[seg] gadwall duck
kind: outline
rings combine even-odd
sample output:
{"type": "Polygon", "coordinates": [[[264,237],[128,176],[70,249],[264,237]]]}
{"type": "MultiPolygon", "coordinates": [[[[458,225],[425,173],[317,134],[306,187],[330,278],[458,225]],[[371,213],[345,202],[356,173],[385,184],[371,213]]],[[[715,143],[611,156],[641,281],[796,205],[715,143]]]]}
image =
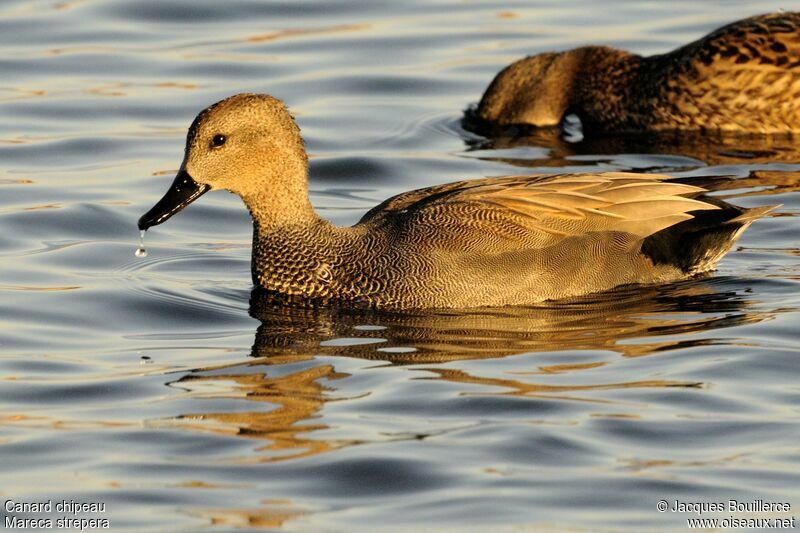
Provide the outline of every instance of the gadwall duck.
{"type": "Polygon", "coordinates": [[[552,126],[560,124],[565,115],[574,114],[580,118],[585,131],[626,132],[688,129],[764,133],[783,133],[800,131],[800,13],[775,13],[748,18],[725,26],[696,41],[668,53],[646,57],[603,46],[589,46],[558,53],[545,53],[521,59],[502,70],[489,85],[476,110],[468,112],[464,125],[484,132],[516,126],[552,126]]]}
{"type": "Polygon", "coordinates": [[[624,284],[668,282],[711,270],[744,228],[770,208],[744,209],[711,198],[693,199],[705,190],[691,185],[663,181],[667,176],[620,173],[574,174],[499,177],[458,182],[402,193],[373,208],[353,227],[337,227],[320,218],[311,206],[307,189],[307,156],[298,126],[282,102],[268,95],[242,94],[223,100],[201,112],[189,129],[183,163],[169,191],[138,223],[141,230],[160,224],[210,189],[226,189],[242,198],[254,221],[252,275],[254,284],[288,300],[301,300],[307,303],[364,306],[379,308],[436,308],[523,304],[605,290],[624,284]]]}

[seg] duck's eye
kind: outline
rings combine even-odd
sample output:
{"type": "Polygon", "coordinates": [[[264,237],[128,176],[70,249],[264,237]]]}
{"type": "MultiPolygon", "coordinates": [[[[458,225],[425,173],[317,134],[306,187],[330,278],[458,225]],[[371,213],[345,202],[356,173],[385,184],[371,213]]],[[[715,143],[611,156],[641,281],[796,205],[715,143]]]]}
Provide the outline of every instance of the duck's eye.
{"type": "Polygon", "coordinates": [[[211,143],[212,147],[220,147],[225,144],[226,140],[226,136],[221,134],[216,134],[212,139],[211,143]]]}

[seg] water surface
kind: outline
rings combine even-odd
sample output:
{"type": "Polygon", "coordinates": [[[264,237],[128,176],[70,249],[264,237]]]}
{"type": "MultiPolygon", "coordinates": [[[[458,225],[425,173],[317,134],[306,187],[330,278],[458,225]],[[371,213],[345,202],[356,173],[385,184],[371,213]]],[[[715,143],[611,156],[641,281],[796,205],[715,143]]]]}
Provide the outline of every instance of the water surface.
{"type": "Polygon", "coordinates": [[[459,118],[503,65],[526,54],[599,42],[649,54],[667,51],[735,18],[800,4],[769,2],[506,2],[263,2],[21,1],[0,5],[0,452],[3,500],[104,502],[114,530],[216,529],[367,530],[426,526],[447,529],[684,529],[686,515],[656,511],[658,500],[713,501],[761,499],[800,506],[799,313],[800,156],[792,139],[622,138],[568,142],[552,133],[490,142],[462,129],[459,118]],[[250,223],[238,198],[214,192],[146,236],[147,258],[136,258],[136,219],[162,195],[181,161],[185,131],[197,111],[220,98],[243,91],[268,92],[287,101],[302,128],[311,157],[311,200],[325,218],[350,225],[375,204],[400,191],[471,177],[532,172],[627,170],[670,173],[703,186],[741,206],[783,204],[771,217],[756,222],[710,278],[520,308],[378,314],[364,311],[285,309],[250,293],[250,223]]]}

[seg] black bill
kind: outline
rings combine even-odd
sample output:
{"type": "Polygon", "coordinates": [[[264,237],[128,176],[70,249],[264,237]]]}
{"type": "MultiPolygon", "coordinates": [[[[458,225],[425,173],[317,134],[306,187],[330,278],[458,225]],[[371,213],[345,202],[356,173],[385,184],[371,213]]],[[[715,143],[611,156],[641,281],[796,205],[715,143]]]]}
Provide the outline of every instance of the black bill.
{"type": "Polygon", "coordinates": [[[139,219],[138,226],[140,230],[146,230],[153,226],[163,223],[173,215],[181,210],[210,189],[208,185],[202,184],[198,184],[187,171],[182,168],[177,174],[171,186],[162,198],[146,213],[139,219]]]}

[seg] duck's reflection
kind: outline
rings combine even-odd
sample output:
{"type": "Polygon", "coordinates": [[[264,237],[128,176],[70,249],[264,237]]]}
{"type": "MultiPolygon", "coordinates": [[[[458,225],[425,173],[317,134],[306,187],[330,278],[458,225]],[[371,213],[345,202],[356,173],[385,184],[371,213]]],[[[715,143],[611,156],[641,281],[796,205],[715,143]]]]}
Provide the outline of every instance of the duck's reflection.
{"type": "Polygon", "coordinates": [[[327,393],[333,391],[324,383],[347,376],[336,372],[331,365],[311,365],[287,372],[282,367],[312,359],[312,356],[286,357],[277,356],[267,361],[263,360],[253,365],[239,365],[228,368],[200,369],[184,376],[171,384],[192,392],[194,396],[206,399],[222,398],[243,399],[254,402],[263,402],[271,405],[256,409],[231,412],[205,412],[182,415],[175,421],[177,425],[184,428],[264,440],[268,443],[256,450],[261,453],[252,460],[262,462],[299,458],[326,452],[345,444],[352,443],[310,439],[305,437],[307,433],[327,428],[325,424],[308,422],[316,418],[321,407],[329,398],[327,393]],[[271,376],[273,368],[279,369],[271,376]]]}
{"type": "MultiPolygon", "coordinates": [[[[800,191],[800,172],[786,171],[755,170],[749,172],[747,176],[742,177],[730,176],[704,176],[680,178],[680,181],[702,187],[715,192],[723,192],[728,194],[720,194],[716,197],[723,199],[730,199],[764,195],[773,196],[800,191]]],[[[770,216],[787,216],[779,214],[773,214],[770,216]]]]}
{"type": "Polygon", "coordinates": [[[561,167],[589,162],[601,163],[615,161],[624,158],[625,165],[638,170],[669,167],[692,168],[708,165],[748,165],[764,163],[800,163],[800,143],[797,138],[790,135],[746,135],[738,134],[678,132],[649,133],[645,135],[613,135],[572,140],[558,128],[538,128],[512,134],[504,134],[488,138],[471,138],[467,140],[467,155],[483,160],[498,162],[520,167],[561,167]],[[639,157],[620,154],[652,154],[652,157],[639,157]],[[663,166],[657,164],[663,160],[663,166]]]}
{"type": "Polygon", "coordinates": [[[715,278],[660,286],[624,288],[600,294],[524,307],[482,308],[464,311],[373,312],[368,310],[295,308],[285,306],[260,290],[252,292],[250,311],[252,316],[261,321],[252,351],[252,357],[273,357],[280,354],[318,354],[382,360],[395,365],[445,362],[469,359],[502,357],[525,352],[548,352],[570,350],[611,350],[625,356],[640,356],[671,348],[710,342],[705,340],[675,339],[660,341],[660,337],[703,331],[760,320],[764,316],[748,311],[749,301],[735,291],[722,290],[726,280],[715,278]],[[624,342],[639,338],[640,342],[624,342]]]}
{"type": "Polygon", "coordinates": [[[501,357],[522,353],[579,351],[597,355],[596,360],[544,365],[498,377],[476,375],[475,365],[461,369],[457,365],[416,367],[426,379],[446,381],[486,387],[486,394],[545,397],[555,400],[603,402],[588,392],[626,388],[697,387],[699,383],[651,379],[640,376],[609,381],[585,375],[586,371],[609,365],[609,351],[628,357],[647,356],[682,347],[733,341],[713,338],[712,331],[766,319],[738,281],[714,278],[664,286],[633,287],[562,302],[550,302],[536,306],[463,311],[387,313],[357,310],[287,307],[258,289],[252,293],[250,313],[260,321],[249,362],[195,370],[171,384],[195,398],[211,400],[212,408],[179,416],[173,423],[190,430],[228,434],[265,441],[253,454],[236,461],[279,461],[324,453],[360,441],[331,438],[337,430],[320,421],[322,407],[328,402],[347,398],[347,386],[337,387],[336,380],[350,376],[336,371],[328,356],[381,360],[389,365],[434,364],[501,357]],[[548,383],[548,374],[571,375],[575,384],[548,383]],[[230,401],[247,400],[232,411],[228,406],[230,401]]]}

